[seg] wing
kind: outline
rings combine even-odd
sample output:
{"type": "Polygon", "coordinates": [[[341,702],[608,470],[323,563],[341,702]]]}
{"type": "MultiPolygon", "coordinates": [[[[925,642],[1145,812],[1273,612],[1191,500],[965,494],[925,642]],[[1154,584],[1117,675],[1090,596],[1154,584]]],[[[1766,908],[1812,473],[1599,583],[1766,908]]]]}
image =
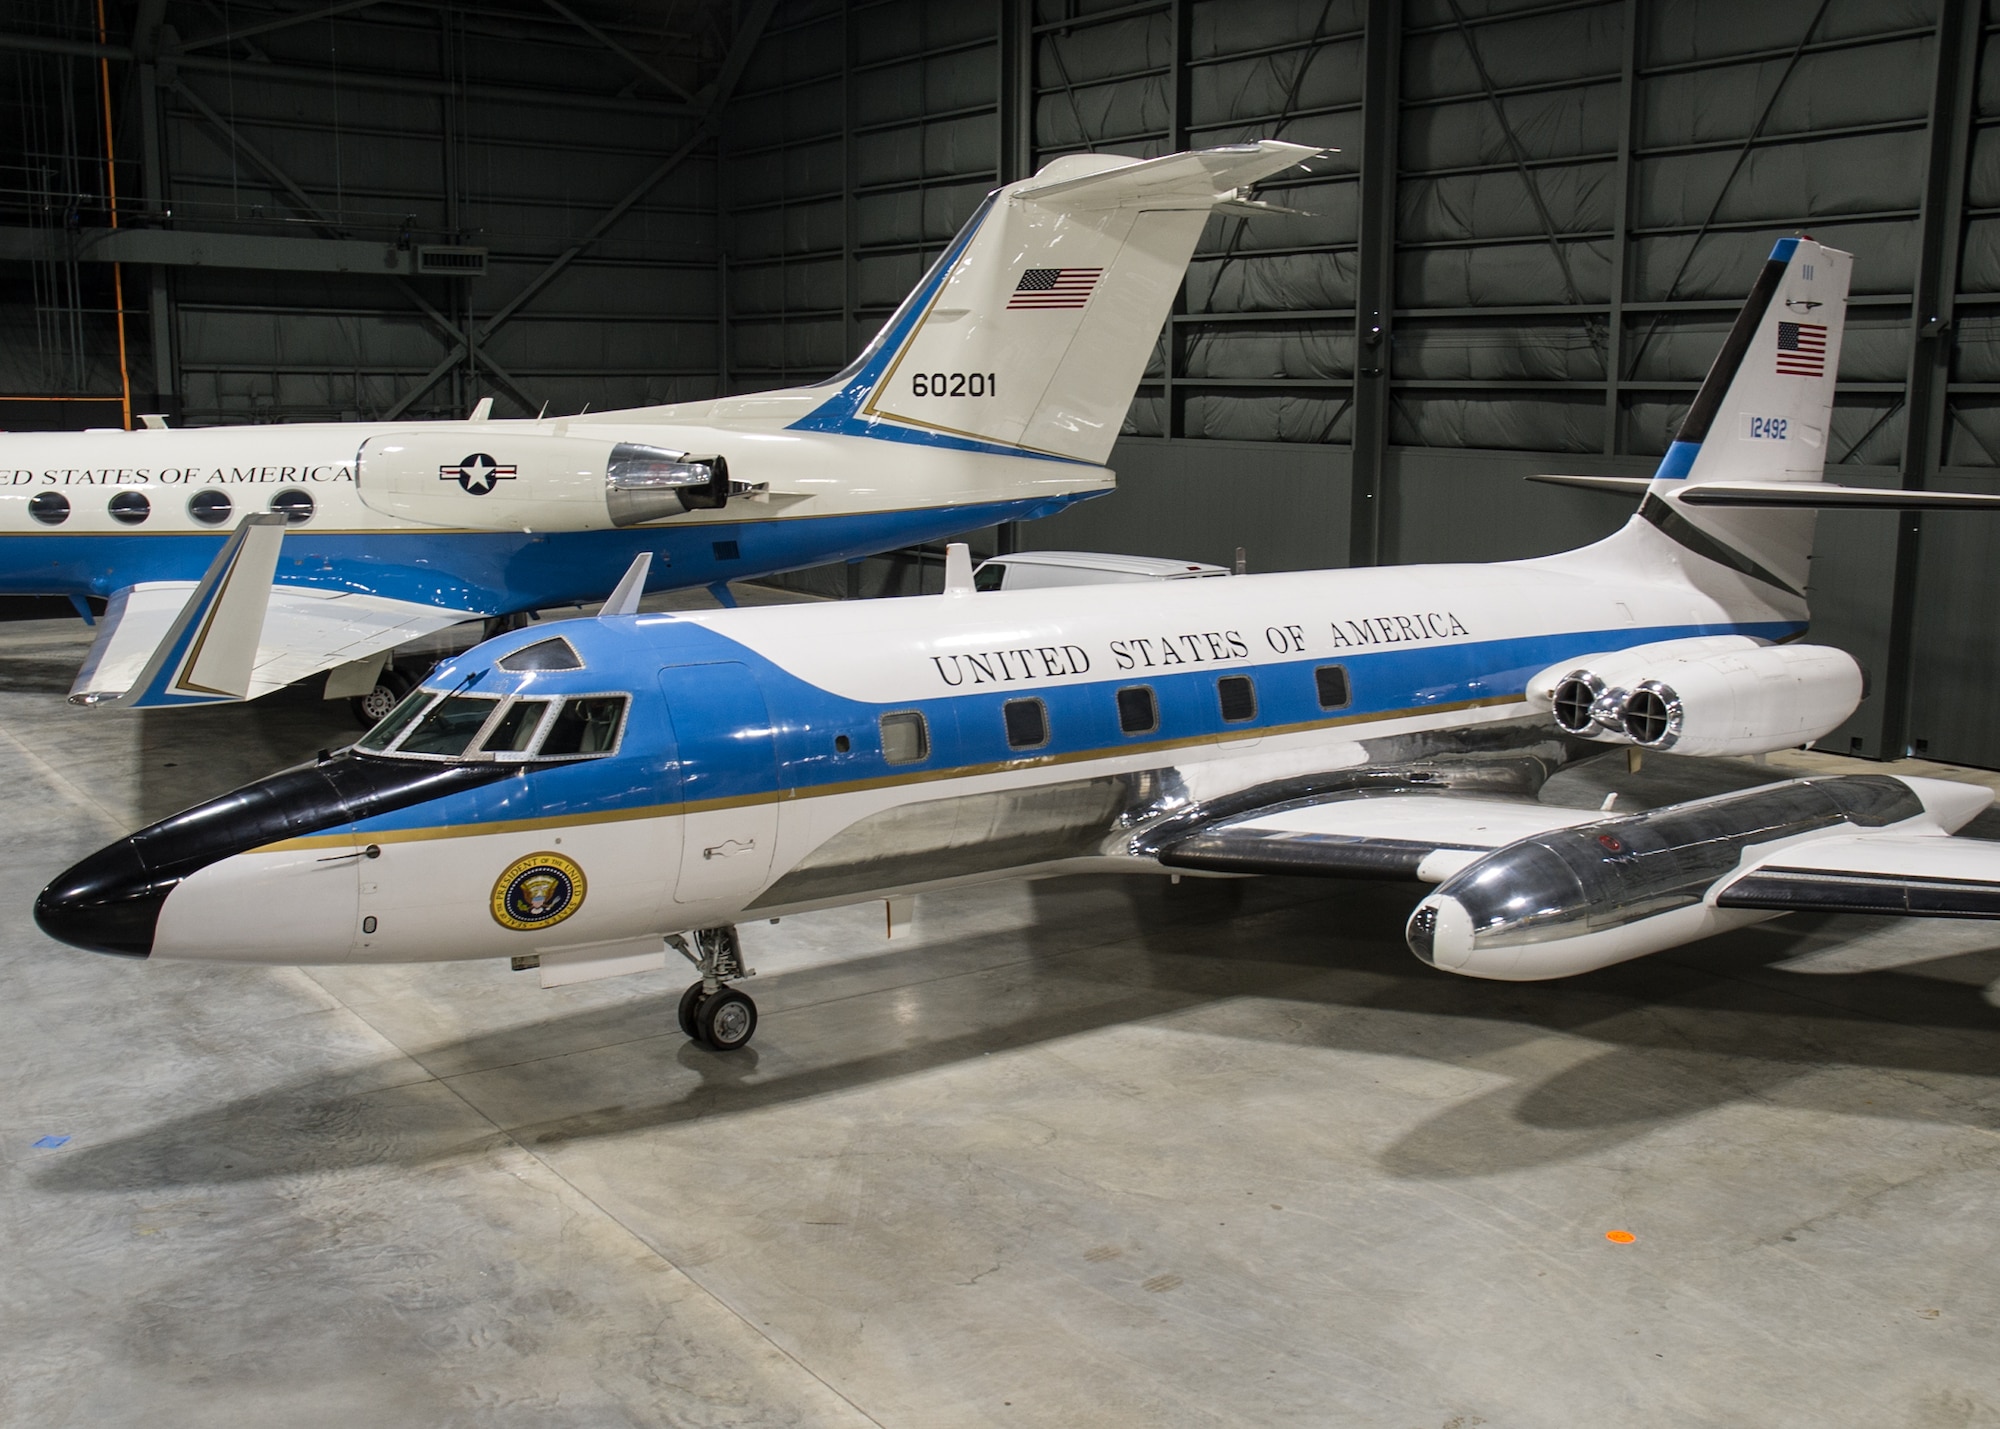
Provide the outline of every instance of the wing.
{"type": "Polygon", "coordinates": [[[483,613],[418,604],[374,595],[281,585],[273,589],[247,698],[255,698],[319,672],[362,659],[461,622],[482,618],[483,613]]]}
{"type": "Polygon", "coordinates": [[[148,583],[118,591],[109,602],[100,633],[70,690],[71,703],[147,708],[253,699],[320,671],[361,660],[422,635],[477,617],[477,613],[355,593],[271,584],[283,528],[277,518],[251,517],[237,530],[200,582],[148,583]]]}
{"type": "Polygon", "coordinates": [[[1543,805],[1530,800],[1430,793],[1397,793],[1344,798],[1252,812],[1204,824],[1160,847],[1156,857],[1167,866],[1214,872],[1407,879],[1438,883],[1487,853],[1532,835],[1603,818],[1602,811],[1543,805]]]}
{"type": "Polygon", "coordinates": [[[1788,848],[1720,885],[1712,898],[1718,907],[1968,918],[2000,918],[2000,842],[1944,834],[1886,833],[1831,838],[1788,848]]]}

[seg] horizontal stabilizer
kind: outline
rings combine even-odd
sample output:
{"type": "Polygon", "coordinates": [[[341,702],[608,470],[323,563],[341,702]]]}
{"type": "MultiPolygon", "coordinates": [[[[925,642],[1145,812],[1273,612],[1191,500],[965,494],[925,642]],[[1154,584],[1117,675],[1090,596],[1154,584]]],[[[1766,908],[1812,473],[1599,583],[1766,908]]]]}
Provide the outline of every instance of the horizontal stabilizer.
{"type": "Polygon", "coordinates": [[[1038,206],[1074,211],[1138,204],[1153,211],[1183,207],[1207,210],[1220,202],[1233,200],[1239,190],[1328,151],[1272,139],[1251,143],[1178,153],[1072,178],[1060,178],[1042,183],[1030,182],[1015,189],[1015,197],[1038,206]]]}
{"type": "Polygon", "coordinates": [[[217,555],[132,686],[108,702],[133,709],[240,700],[248,695],[283,535],[285,516],[269,513],[247,515],[217,555]]]}
{"type": "MultiPolygon", "coordinates": [[[[1981,510],[2000,509],[2000,494],[1835,486],[1814,482],[1749,482],[1711,481],[1674,490],[1674,499],[1682,505],[1777,509],[1920,509],[1981,510]]],[[[1647,478],[1547,474],[1528,477],[1536,482],[1643,496],[1654,484],[1647,478]]]]}

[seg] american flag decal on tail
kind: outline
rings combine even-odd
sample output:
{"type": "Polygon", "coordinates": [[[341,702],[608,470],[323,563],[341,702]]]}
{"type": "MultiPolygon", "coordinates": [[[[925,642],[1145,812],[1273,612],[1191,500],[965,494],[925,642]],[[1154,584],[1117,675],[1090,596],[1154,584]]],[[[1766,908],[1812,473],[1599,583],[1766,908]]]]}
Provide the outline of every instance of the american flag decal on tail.
{"type": "Polygon", "coordinates": [[[1029,268],[1024,271],[1007,305],[1008,310],[1041,309],[1079,309],[1085,306],[1104,269],[1100,267],[1087,268],[1029,268]]]}
{"type": "Polygon", "coordinates": [[[1797,322],[1781,322],[1778,326],[1776,369],[1777,374],[1817,377],[1824,375],[1827,329],[1825,325],[1797,322]]]}

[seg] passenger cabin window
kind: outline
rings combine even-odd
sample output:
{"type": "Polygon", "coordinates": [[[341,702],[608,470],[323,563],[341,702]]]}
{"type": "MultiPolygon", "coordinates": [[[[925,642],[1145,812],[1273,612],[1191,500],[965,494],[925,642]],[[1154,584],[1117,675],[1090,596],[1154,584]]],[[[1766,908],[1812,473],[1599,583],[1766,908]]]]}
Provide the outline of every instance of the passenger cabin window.
{"type": "Polygon", "coordinates": [[[1336,665],[1319,666],[1315,671],[1315,677],[1318,701],[1322,710],[1332,710],[1346,707],[1352,700],[1347,673],[1344,666],[1336,665]]]}
{"type": "Polygon", "coordinates": [[[544,758],[582,756],[609,753],[615,748],[621,730],[627,702],[625,696],[591,696],[570,699],[564,702],[538,752],[544,758]]]}
{"type": "Polygon", "coordinates": [[[370,751],[381,751],[394,741],[435,696],[436,691],[417,689],[412,691],[356,743],[359,749],[370,751]]]}
{"type": "Polygon", "coordinates": [[[52,526],[63,524],[70,514],[71,508],[67,497],[58,492],[44,491],[33,496],[27,505],[31,518],[41,524],[52,526]]]}
{"type": "Polygon", "coordinates": [[[311,519],[315,510],[314,498],[310,492],[300,488],[282,488],[272,496],[269,509],[273,513],[283,516],[287,524],[301,524],[311,519]]]}
{"type": "Polygon", "coordinates": [[[545,700],[516,700],[500,718],[492,731],[481,744],[481,751],[497,753],[525,753],[532,743],[550,703],[545,700]]]}
{"type": "Polygon", "coordinates": [[[1154,691],[1148,686],[1133,686],[1117,690],[1116,701],[1121,731],[1129,736],[1155,732],[1159,725],[1157,706],[1154,691]]]}
{"type": "Polygon", "coordinates": [[[452,695],[442,700],[428,712],[399,748],[399,753],[455,757],[463,754],[499,703],[497,697],[474,695],[452,695]]]}
{"type": "Polygon", "coordinates": [[[1254,718],[1257,711],[1256,695],[1252,678],[1245,676],[1226,676],[1218,679],[1217,688],[1222,718],[1226,722],[1244,722],[1254,718]]]}
{"type": "Polygon", "coordinates": [[[571,670],[584,668],[584,664],[568,641],[561,637],[552,637],[523,647],[501,658],[497,663],[500,669],[515,673],[541,671],[571,670]]]}
{"type": "Polygon", "coordinates": [[[218,526],[228,522],[232,511],[232,502],[228,494],[220,490],[206,489],[195,493],[188,501],[187,508],[189,516],[197,523],[209,526],[218,526]]]}
{"type": "Polygon", "coordinates": [[[143,494],[134,490],[116,493],[111,499],[108,506],[109,513],[114,520],[124,525],[136,525],[145,522],[150,513],[150,500],[143,494]]]}
{"type": "Polygon", "coordinates": [[[921,712],[907,711],[882,715],[879,722],[885,760],[892,765],[917,762],[929,757],[928,727],[921,712]]]}
{"type": "Polygon", "coordinates": [[[1003,707],[1003,720],[1009,747],[1017,750],[1038,748],[1048,743],[1049,737],[1046,709],[1040,698],[1022,698],[1006,701],[1003,707]]]}

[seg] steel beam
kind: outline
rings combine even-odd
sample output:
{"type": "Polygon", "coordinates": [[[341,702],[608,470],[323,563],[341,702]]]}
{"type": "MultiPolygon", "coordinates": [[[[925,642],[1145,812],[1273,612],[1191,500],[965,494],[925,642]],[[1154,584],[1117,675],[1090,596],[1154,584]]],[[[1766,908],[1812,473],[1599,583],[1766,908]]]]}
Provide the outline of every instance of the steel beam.
{"type": "Polygon", "coordinates": [[[1604,359],[1605,369],[1605,422],[1603,452],[1609,456],[1617,453],[1621,413],[1620,384],[1624,381],[1625,311],[1632,186],[1631,179],[1638,108],[1636,95],[1641,23],[1637,0],[1622,0],[1621,13],[1624,30],[1614,199],[1614,233],[1611,243],[1611,265],[1604,359]]]}
{"type": "MultiPolygon", "coordinates": [[[[1905,489],[1923,489],[1939,470],[1948,416],[1948,389],[1979,57],[1983,48],[1983,6],[1974,0],[1942,0],[1937,34],[1927,157],[1927,171],[1911,310],[1912,337],[1900,479],[1905,489]]],[[[1909,754],[1922,524],[1916,512],[1904,512],[1899,523],[1884,687],[1881,756],[1894,759],[1909,754]]]]}
{"type": "MultiPolygon", "coordinates": [[[[754,0],[733,42],[707,106],[692,136],[636,186],[610,207],[580,240],[554,259],[497,312],[483,322],[471,337],[471,347],[477,351],[500,328],[682,163],[713,130],[775,8],[776,0],[754,0]]],[[[393,421],[442,378],[469,349],[465,336],[454,333],[452,346],[443,359],[415,385],[406,391],[384,416],[393,421]]],[[[532,411],[533,403],[522,403],[532,411]]]]}
{"type": "Polygon", "coordinates": [[[1363,126],[1360,150],[1354,406],[1349,564],[1356,566],[1373,565],[1384,560],[1384,487],[1391,391],[1392,320],[1394,309],[1397,129],[1403,0],[1368,0],[1363,50],[1363,126]]]}
{"type": "Polygon", "coordinates": [[[648,62],[559,0],[543,0],[548,8],[570,22],[601,45],[624,60],[644,77],[649,78],[685,102],[693,103],[694,97],[687,90],[648,62]]]}
{"type": "Polygon", "coordinates": [[[415,252],[379,242],[149,228],[87,229],[74,234],[44,228],[0,227],[0,259],[131,263],[173,267],[204,267],[305,272],[347,272],[393,276],[414,274],[415,252]]]}
{"type": "Polygon", "coordinates": [[[340,0],[317,9],[281,16],[270,20],[184,41],[179,48],[183,52],[226,44],[251,37],[322,20],[330,19],[379,4],[383,0],[340,0]]]}

